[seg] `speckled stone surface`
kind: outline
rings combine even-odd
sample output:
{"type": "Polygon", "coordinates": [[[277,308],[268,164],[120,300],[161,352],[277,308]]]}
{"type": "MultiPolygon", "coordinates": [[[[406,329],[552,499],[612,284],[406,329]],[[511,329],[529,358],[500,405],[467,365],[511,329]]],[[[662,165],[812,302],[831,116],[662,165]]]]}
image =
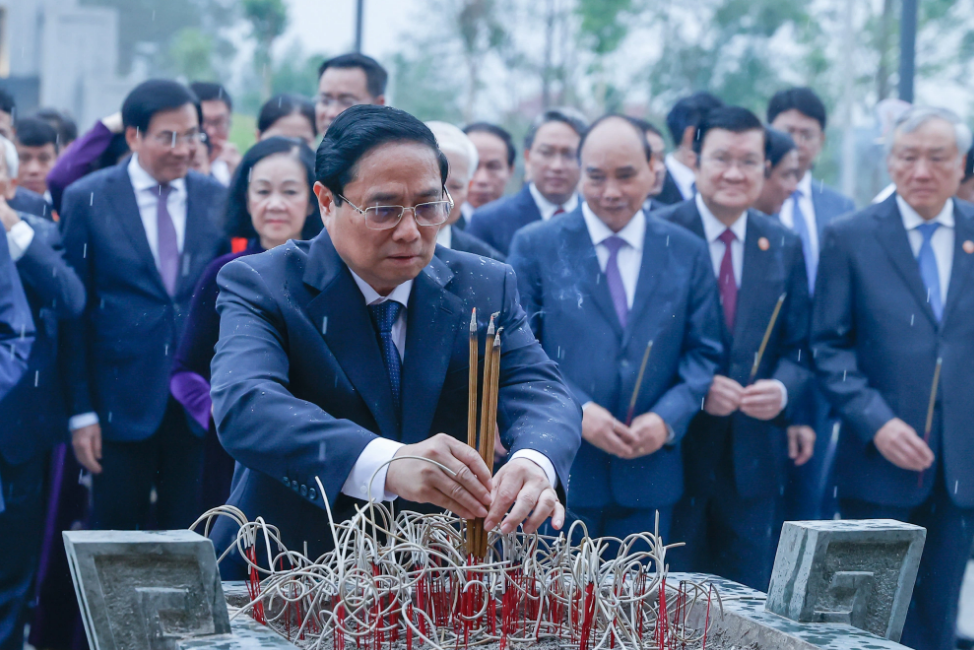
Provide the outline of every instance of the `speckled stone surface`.
{"type": "Polygon", "coordinates": [[[297,646],[287,640],[269,627],[258,623],[248,616],[241,614],[231,621],[232,634],[185,640],[178,643],[177,650],[297,650],[297,646]]]}
{"type": "Polygon", "coordinates": [[[846,623],[892,640],[899,640],[915,582],[926,533],[922,527],[891,520],[828,520],[818,521],[786,522],[779,542],[767,600],[767,610],[801,622],[823,622],[846,623]]]}

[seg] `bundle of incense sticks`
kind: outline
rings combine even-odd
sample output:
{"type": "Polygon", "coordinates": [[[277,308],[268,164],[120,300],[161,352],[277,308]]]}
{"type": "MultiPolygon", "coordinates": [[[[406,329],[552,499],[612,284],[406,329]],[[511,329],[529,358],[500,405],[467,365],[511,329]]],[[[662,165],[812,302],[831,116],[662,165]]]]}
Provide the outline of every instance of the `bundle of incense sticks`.
{"type": "MultiPolygon", "coordinates": [[[[475,308],[470,320],[469,347],[468,424],[467,441],[469,446],[476,448],[492,476],[494,463],[494,445],[499,384],[501,347],[500,338],[501,329],[495,330],[495,319],[500,313],[493,314],[490,319],[486,335],[484,357],[483,386],[480,415],[480,433],[478,441],[477,428],[478,365],[479,349],[478,328],[475,308]]],[[[487,552],[487,533],[484,529],[484,518],[466,520],[466,543],[468,555],[483,559],[487,552]]]]}

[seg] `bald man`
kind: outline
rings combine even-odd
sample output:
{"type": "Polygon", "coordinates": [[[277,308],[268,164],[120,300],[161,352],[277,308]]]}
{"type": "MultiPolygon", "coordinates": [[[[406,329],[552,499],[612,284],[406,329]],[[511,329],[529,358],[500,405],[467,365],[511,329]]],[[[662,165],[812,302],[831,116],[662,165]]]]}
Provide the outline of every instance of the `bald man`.
{"type": "Polygon", "coordinates": [[[654,184],[649,148],[640,127],[626,117],[610,115],[599,119],[580,141],[581,194],[585,200],[570,213],[528,226],[514,237],[509,262],[517,272],[521,300],[532,326],[547,353],[559,363],[570,388],[583,408],[583,442],[571,469],[568,490],[568,509],[585,521],[590,535],[623,537],[631,533],[654,530],[657,510],[663,537],[667,538],[674,505],[684,491],[680,443],[709,389],[722,354],[717,288],[706,244],[681,227],[646,216],[641,208],[654,184]],[[651,359],[631,409],[642,357],[652,341],[651,359]]]}

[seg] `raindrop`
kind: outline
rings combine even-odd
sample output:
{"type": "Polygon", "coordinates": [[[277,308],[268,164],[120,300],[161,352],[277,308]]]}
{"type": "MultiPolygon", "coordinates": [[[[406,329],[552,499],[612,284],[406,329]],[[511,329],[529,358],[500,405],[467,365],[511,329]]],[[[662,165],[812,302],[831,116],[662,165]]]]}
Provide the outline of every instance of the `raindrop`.
{"type": "Polygon", "coordinates": [[[83,258],[86,259],[87,248],[87,244],[86,242],[83,246],[83,258]]]}
{"type": "Polygon", "coordinates": [[[164,356],[168,356],[169,344],[165,344],[164,347],[164,356]]]}
{"type": "Polygon", "coordinates": [[[959,485],[959,480],[955,480],[954,493],[955,494],[957,494],[959,485]]]}
{"type": "Polygon", "coordinates": [[[837,486],[834,486],[833,491],[833,498],[836,498],[837,496],[837,486]]]}
{"type": "Polygon", "coordinates": [[[668,235],[667,234],[666,243],[666,247],[670,246],[669,245],[670,240],[670,236],[668,235]]]}
{"type": "Polygon", "coordinates": [[[90,193],[90,201],[89,205],[92,206],[93,206],[93,193],[94,192],[90,193]]]}
{"type": "MultiPolygon", "coordinates": [[[[326,315],[325,317],[323,317],[322,330],[322,334],[324,337],[327,333],[328,318],[326,315]]],[[[336,378],[336,383],[337,381],[337,376],[336,378]]]]}
{"type": "Polygon", "coordinates": [[[108,416],[108,422],[111,423],[113,418],[113,412],[109,411],[108,416]]]}
{"type": "Polygon", "coordinates": [[[844,370],[843,373],[843,382],[846,381],[847,371],[848,370],[844,370]]]}
{"type": "Polygon", "coordinates": [[[37,388],[39,385],[39,371],[38,369],[35,373],[34,387],[37,388]]]}
{"type": "Polygon", "coordinates": [[[802,351],[800,348],[798,351],[798,356],[797,361],[799,362],[801,361],[801,357],[802,351]]]}
{"type": "Polygon", "coordinates": [[[911,318],[910,322],[911,328],[914,324],[915,314],[911,314],[911,318]]]}

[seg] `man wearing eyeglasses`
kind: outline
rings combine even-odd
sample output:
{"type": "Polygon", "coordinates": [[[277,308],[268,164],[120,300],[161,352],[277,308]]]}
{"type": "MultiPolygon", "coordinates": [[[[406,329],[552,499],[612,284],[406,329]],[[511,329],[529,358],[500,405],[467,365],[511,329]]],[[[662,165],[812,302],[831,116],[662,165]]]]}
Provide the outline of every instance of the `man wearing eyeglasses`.
{"type": "MultiPolygon", "coordinates": [[[[251,517],[261,516],[280,529],[285,545],[317,555],[332,547],[325,500],[336,520],[348,519],[365,500],[396,501],[397,509],[447,509],[464,518],[486,517],[485,528],[511,532],[520,524],[531,533],[550,517],[556,530],[563,526],[567,473],[580,442],[581,413],[556,367],[538,344],[518,303],[513,269],[493,260],[443,248],[435,258],[437,233],[454,204],[446,189],[448,164],[429,128],[405,112],[389,107],[355,106],[337,117],[318,148],[315,190],[326,231],[310,242],[291,242],[272,251],[230,262],[219,275],[221,331],[211,374],[214,417],[222,445],[239,463],[228,501],[251,517]],[[486,322],[496,312],[502,343],[498,427],[511,459],[492,477],[477,452],[466,444],[469,357],[468,334],[472,308],[477,310],[483,357],[486,322]]],[[[214,530],[217,547],[227,547],[238,531],[224,518],[214,530]]],[[[240,575],[241,564],[220,566],[225,577],[240,575]]]]}
{"type": "Polygon", "coordinates": [[[324,61],[319,68],[319,80],[315,111],[318,134],[324,134],[334,119],[345,110],[355,105],[364,104],[385,105],[384,95],[388,76],[386,70],[371,57],[357,53],[348,53],[324,61]]]}
{"type": "Polygon", "coordinates": [[[191,432],[181,406],[169,395],[169,375],[194,287],[209,262],[228,248],[217,225],[226,190],[215,180],[188,170],[201,139],[199,98],[183,85],[169,80],[151,80],[137,86],[122,103],[125,138],[134,155],[118,165],[86,176],[66,189],[62,205],[65,256],[85,285],[88,303],[81,319],[65,324],[69,421],[75,453],[80,463],[94,475],[93,528],[127,530],[147,527],[151,492],[156,491],[155,520],[162,529],[187,527],[198,514],[198,479],[202,457],[202,440],[191,432]]]}

